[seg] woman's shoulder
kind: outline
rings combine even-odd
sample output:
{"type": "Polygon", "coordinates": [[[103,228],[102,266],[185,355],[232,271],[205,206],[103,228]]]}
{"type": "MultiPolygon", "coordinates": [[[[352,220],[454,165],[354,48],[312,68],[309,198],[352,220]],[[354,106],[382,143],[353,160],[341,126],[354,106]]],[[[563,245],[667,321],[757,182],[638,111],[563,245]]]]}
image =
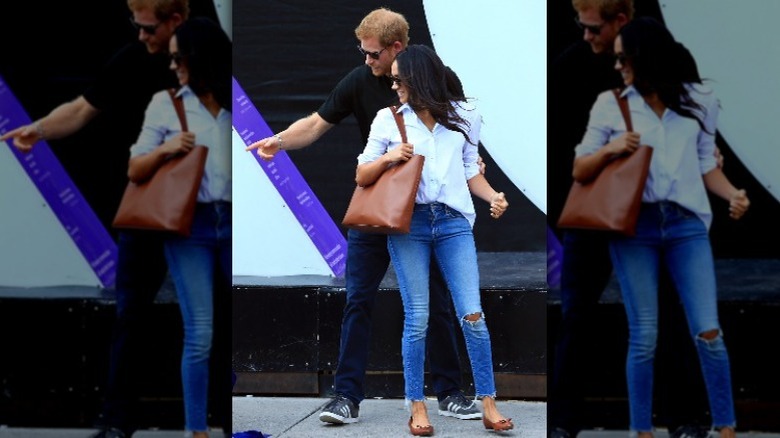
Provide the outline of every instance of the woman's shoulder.
{"type": "Polygon", "coordinates": [[[403,109],[405,109],[401,106],[388,106],[382,108],[377,111],[377,117],[390,118],[394,117],[393,116],[393,112],[394,110],[399,112],[399,114],[403,114],[403,109]]]}
{"type": "Polygon", "coordinates": [[[168,104],[172,106],[172,103],[170,95],[170,91],[167,89],[163,89],[154,93],[150,101],[150,105],[154,105],[159,106],[164,104],[168,104]]]}
{"type": "Polygon", "coordinates": [[[597,95],[597,100],[606,100],[610,99],[614,101],[616,93],[619,97],[631,95],[634,91],[634,87],[627,87],[625,88],[609,88],[602,91],[597,95]]]}
{"type": "MultiPolygon", "coordinates": [[[[384,107],[378,110],[376,114],[374,119],[374,123],[386,124],[395,123],[393,120],[394,118],[393,112],[393,108],[388,106],[389,107],[384,107]]],[[[397,106],[396,110],[397,109],[403,117],[404,111],[403,113],[403,108],[397,106]]]]}
{"type": "Polygon", "coordinates": [[[595,101],[593,105],[594,108],[603,108],[618,107],[618,102],[616,98],[616,92],[618,97],[629,99],[632,93],[632,89],[608,89],[603,91],[598,94],[595,101]]]}

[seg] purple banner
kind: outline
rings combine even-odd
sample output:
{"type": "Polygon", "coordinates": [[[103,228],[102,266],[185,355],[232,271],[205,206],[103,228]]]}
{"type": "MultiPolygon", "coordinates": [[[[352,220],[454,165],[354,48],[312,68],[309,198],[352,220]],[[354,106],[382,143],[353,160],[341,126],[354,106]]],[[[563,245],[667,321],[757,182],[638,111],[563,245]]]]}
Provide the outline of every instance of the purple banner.
{"type": "Polygon", "coordinates": [[[560,280],[562,263],[563,251],[562,245],[555,234],[549,226],[547,228],[547,278],[548,286],[552,289],[556,289],[560,287],[560,280]]]}
{"type": "MultiPolygon", "coordinates": [[[[318,200],[285,151],[279,151],[271,161],[263,161],[256,153],[252,154],[310,238],[336,277],[343,277],[346,267],[346,242],[341,231],[318,200]]],[[[233,126],[246,145],[269,136],[273,133],[251,101],[235,79],[233,77],[233,126]]]]}
{"type": "MultiPolygon", "coordinates": [[[[35,145],[30,153],[19,152],[9,141],[8,146],[24,170],[37,188],[64,228],[90,265],[104,287],[109,288],[114,287],[117,249],[115,242],[79,191],[47,144],[42,141],[35,145]]],[[[0,77],[0,135],[17,127],[31,123],[30,118],[4,81],[0,77]]]]}

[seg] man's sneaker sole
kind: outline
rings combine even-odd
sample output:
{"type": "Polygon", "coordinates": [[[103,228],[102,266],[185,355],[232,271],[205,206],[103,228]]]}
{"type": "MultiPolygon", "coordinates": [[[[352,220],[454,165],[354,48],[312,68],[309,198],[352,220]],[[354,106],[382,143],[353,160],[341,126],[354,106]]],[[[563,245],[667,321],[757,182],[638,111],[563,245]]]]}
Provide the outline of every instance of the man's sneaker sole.
{"type": "Polygon", "coordinates": [[[358,418],[352,418],[342,417],[341,415],[337,415],[331,412],[324,412],[320,414],[320,421],[327,423],[336,424],[346,424],[357,423],[358,418]]]}
{"type": "Polygon", "coordinates": [[[443,410],[439,409],[437,413],[441,416],[453,417],[459,419],[465,420],[480,419],[482,418],[482,414],[480,412],[469,414],[457,414],[447,410],[443,410]]]}
{"type": "Polygon", "coordinates": [[[334,413],[328,412],[324,412],[319,415],[319,420],[323,422],[334,424],[349,424],[358,422],[358,418],[350,418],[341,416],[334,413]]]}

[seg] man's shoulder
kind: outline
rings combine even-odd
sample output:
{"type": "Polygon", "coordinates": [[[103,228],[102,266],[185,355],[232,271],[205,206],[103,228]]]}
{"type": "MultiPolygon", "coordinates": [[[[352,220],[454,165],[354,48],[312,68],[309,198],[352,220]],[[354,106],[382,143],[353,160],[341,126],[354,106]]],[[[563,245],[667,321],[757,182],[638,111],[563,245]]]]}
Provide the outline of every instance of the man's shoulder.
{"type": "Polygon", "coordinates": [[[359,65],[354,68],[344,75],[341,81],[343,83],[353,83],[357,84],[362,83],[368,80],[373,76],[369,67],[365,65],[359,65]]]}
{"type": "Polygon", "coordinates": [[[337,95],[340,99],[348,95],[350,98],[375,92],[374,90],[391,91],[390,85],[382,82],[380,78],[377,77],[372,73],[371,68],[365,65],[361,65],[354,68],[344,75],[333,90],[332,97],[337,95]]]}
{"type": "Polygon", "coordinates": [[[575,64],[579,64],[593,60],[596,56],[593,52],[588,43],[583,40],[576,41],[563,49],[558,55],[554,57],[551,63],[553,67],[566,67],[575,64]]]}
{"type": "Polygon", "coordinates": [[[114,54],[109,61],[110,64],[127,64],[137,62],[138,60],[151,59],[152,55],[148,51],[143,43],[137,40],[126,44],[118,50],[114,54]]]}

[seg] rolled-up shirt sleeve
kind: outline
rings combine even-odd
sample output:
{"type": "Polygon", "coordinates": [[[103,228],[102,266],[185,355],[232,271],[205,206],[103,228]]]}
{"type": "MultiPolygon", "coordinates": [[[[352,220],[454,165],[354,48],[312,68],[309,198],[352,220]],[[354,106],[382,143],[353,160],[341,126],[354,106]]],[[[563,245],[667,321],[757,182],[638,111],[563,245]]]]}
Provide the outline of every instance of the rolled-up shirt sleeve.
{"type": "Polygon", "coordinates": [[[389,108],[384,108],[378,112],[371,125],[370,131],[367,142],[363,152],[357,156],[358,165],[375,161],[390,149],[393,138],[393,133],[398,130],[393,116],[389,108]]]}
{"type": "MultiPolygon", "coordinates": [[[[617,123],[624,124],[618,117],[622,118],[621,114],[613,93],[610,90],[599,95],[590,112],[589,121],[582,139],[580,143],[575,147],[575,157],[593,154],[610,141],[617,123]]],[[[565,126],[560,129],[567,129],[565,126]]]]}
{"type": "MultiPolygon", "coordinates": [[[[700,131],[697,138],[697,150],[701,174],[704,175],[717,167],[717,161],[714,155],[716,144],[716,138],[717,122],[719,114],[719,107],[717,99],[711,93],[705,94],[699,96],[699,101],[702,102],[706,112],[703,116],[703,124],[708,132],[700,131]],[[707,96],[707,99],[702,99],[703,96],[707,96]]],[[[701,116],[700,113],[696,114],[701,116]]]]}
{"type": "MultiPolygon", "coordinates": [[[[469,120],[470,125],[467,132],[469,141],[464,143],[463,152],[463,156],[465,177],[467,181],[476,175],[480,173],[478,162],[479,155],[478,146],[480,139],[482,116],[474,110],[472,110],[473,116],[469,120]]],[[[461,116],[464,113],[468,114],[470,111],[462,111],[461,116]]]]}
{"type": "Polygon", "coordinates": [[[146,110],[144,122],[137,140],[130,148],[130,156],[132,157],[147,154],[166,141],[166,139],[174,134],[171,130],[170,126],[176,126],[179,124],[178,120],[171,121],[171,114],[176,117],[170,97],[167,91],[155,93],[146,110]]]}

